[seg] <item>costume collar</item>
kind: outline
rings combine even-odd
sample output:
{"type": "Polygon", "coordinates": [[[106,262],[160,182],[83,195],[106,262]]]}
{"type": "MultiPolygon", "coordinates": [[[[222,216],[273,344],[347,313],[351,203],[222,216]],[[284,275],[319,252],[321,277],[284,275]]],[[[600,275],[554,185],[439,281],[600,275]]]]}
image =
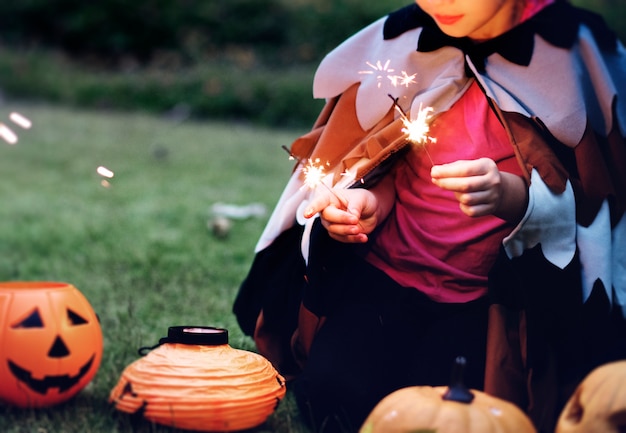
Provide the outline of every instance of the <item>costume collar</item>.
{"type": "Polygon", "coordinates": [[[385,40],[394,38],[409,30],[419,27],[423,28],[417,44],[417,52],[431,52],[446,46],[456,47],[467,55],[479,72],[484,72],[486,59],[496,52],[509,61],[522,66],[529,66],[532,57],[534,46],[534,37],[536,33],[555,47],[570,49],[578,38],[579,25],[584,24],[590,28],[602,49],[612,51],[617,50],[617,39],[615,33],[610,30],[599,15],[582,9],[576,8],[564,1],[557,1],[542,10],[532,17],[502,35],[482,43],[476,44],[467,37],[455,38],[447,35],[441,31],[432,18],[414,3],[389,15],[384,25],[383,34],[385,40]]]}

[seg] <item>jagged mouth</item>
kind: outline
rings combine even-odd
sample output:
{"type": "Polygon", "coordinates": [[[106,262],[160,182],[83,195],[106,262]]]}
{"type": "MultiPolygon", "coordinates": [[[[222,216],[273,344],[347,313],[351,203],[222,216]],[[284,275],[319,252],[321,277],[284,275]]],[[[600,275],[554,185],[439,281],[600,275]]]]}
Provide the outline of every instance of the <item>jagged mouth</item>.
{"type": "Polygon", "coordinates": [[[67,375],[56,375],[46,376],[42,379],[34,379],[31,372],[19,366],[12,361],[8,360],[9,369],[16,378],[27,385],[32,390],[40,394],[45,395],[50,388],[58,388],[60,393],[65,392],[77,384],[86,374],[90,369],[95,359],[95,355],[91,355],[93,356],[82,366],[77,375],[73,376],[67,375]]]}

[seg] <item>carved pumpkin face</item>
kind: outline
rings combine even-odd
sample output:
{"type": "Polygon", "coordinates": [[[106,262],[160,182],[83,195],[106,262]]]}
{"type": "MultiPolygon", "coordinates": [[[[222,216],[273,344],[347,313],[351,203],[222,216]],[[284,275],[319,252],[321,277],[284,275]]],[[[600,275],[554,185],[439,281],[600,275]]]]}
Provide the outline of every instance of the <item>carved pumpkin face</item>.
{"type": "Polygon", "coordinates": [[[0,400],[21,407],[42,407],[54,405],[68,400],[88,384],[99,368],[103,349],[102,333],[96,314],[84,296],[74,287],[66,283],[46,282],[10,282],[0,284],[0,400]]]}
{"type": "Polygon", "coordinates": [[[626,431],[626,388],[624,384],[626,377],[626,361],[615,361],[598,367],[587,375],[570,398],[562,411],[556,427],[556,433],[588,433],[592,432],[613,433],[620,433],[626,431]]]}

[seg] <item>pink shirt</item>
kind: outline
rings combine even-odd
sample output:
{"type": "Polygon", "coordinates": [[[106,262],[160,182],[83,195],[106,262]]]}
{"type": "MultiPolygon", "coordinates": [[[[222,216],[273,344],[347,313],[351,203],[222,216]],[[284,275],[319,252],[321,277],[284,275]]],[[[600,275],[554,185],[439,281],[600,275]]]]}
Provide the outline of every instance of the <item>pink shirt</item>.
{"type": "Polygon", "coordinates": [[[397,166],[394,173],[397,198],[394,209],[377,236],[367,260],[386,273],[402,286],[416,288],[437,302],[468,302],[486,294],[487,275],[498,253],[503,238],[511,231],[512,227],[501,219],[491,216],[471,218],[462,213],[453,194],[434,185],[430,179],[431,158],[436,165],[463,159],[492,158],[498,165],[500,170],[520,174],[520,169],[505,131],[489,107],[485,96],[475,82],[455,105],[432,122],[429,135],[436,138],[436,143],[426,143],[427,154],[423,145],[416,145],[397,166]]]}

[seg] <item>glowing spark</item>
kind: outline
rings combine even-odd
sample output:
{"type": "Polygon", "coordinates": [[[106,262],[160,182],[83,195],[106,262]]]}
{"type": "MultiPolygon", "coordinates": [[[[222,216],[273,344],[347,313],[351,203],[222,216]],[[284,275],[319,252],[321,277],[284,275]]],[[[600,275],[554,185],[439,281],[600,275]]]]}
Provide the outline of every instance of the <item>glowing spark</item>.
{"type": "Polygon", "coordinates": [[[97,174],[98,174],[104,178],[102,179],[101,179],[100,183],[102,187],[107,188],[111,187],[111,183],[106,179],[110,179],[114,177],[114,172],[103,166],[98,166],[96,170],[97,174]]]}
{"type": "Polygon", "coordinates": [[[415,79],[417,74],[408,75],[405,71],[402,71],[402,75],[399,79],[401,85],[407,87],[412,84],[416,83],[415,79]]]}
{"type": "MultiPolygon", "coordinates": [[[[354,170],[347,169],[345,171],[341,173],[341,176],[347,179],[349,183],[353,183],[356,178],[356,176],[357,172],[355,168],[354,170]]],[[[360,180],[363,182],[363,179],[360,180]]]]}
{"type": "Polygon", "coordinates": [[[430,120],[433,109],[432,107],[427,107],[423,108],[421,103],[416,120],[410,120],[403,114],[402,120],[404,127],[401,131],[407,134],[409,141],[416,144],[424,144],[427,142],[435,143],[437,138],[430,137],[428,134],[430,127],[428,121],[430,120]]]}
{"type": "Polygon", "coordinates": [[[108,178],[113,178],[114,176],[114,172],[103,166],[99,166],[96,171],[100,176],[108,178]]]}
{"type": "MultiPolygon", "coordinates": [[[[368,61],[366,63],[372,70],[367,70],[359,71],[359,74],[365,74],[372,75],[377,72],[384,72],[391,73],[395,71],[394,69],[389,69],[390,60],[387,60],[384,65],[378,60],[375,65],[368,61]]],[[[383,75],[378,73],[377,77],[378,83],[378,88],[380,88],[382,84],[383,75]]],[[[387,75],[388,79],[392,75],[387,75]]]]}
{"type": "Polygon", "coordinates": [[[13,122],[24,129],[30,129],[32,125],[32,122],[27,118],[19,113],[15,112],[12,112],[9,117],[12,122],[13,122]]]}
{"type": "Polygon", "coordinates": [[[9,144],[13,145],[17,143],[18,139],[17,135],[7,126],[3,123],[0,123],[0,138],[1,138],[9,144]]]}
{"type": "Polygon", "coordinates": [[[408,75],[406,71],[402,71],[402,75],[389,75],[386,77],[390,80],[392,87],[397,87],[400,85],[407,87],[412,84],[414,84],[417,82],[415,80],[416,74],[408,75]]]}
{"type": "Polygon", "coordinates": [[[387,73],[386,77],[390,82],[393,87],[398,87],[398,85],[408,87],[412,84],[416,83],[415,79],[417,74],[410,75],[405,71],[401,71],[401,75],[393,74],[396,69],[389,68],[390,60],[387,60],[383,65],[379,60],[374,64],[366,60],[366,65],[370,67],[370,70],[364,70],[357,72],[360,74],[372,75],[378,72],[382,72],[377,75],[378,84],[378,88],[381,88],[384,75],[383,77],[382,71],[387,73]]]}
{"type": "Polygon", "coordinates": [[[436,143],[436,138],[429,136],[428,133],[430,129],[429,121],[432,117],[431,113],[434,111],[432,107],[427,107],[423,108],[421,103],[418,111],[417,118],[411,121],[409,118],[398,104],[397,99],[390,95],[389,96],[393,101],[395,109],[399,112],[404,127],[401,129],[407,136],[408,141],[414,144],[421,144],[423,147],[432,165],[434,165],[432,158],[426,147],[426,143],[436,143]]]}
{"type": "Polygon", "coordinates": [[[323,183],[324,173],[324,166],[320,164],[319,157],[315,161],[309,160],[307,164],[302,168],[304,175],[304,184],[310,189],[315,189],[319,185],[323,183]]]}
{"type": "Polygon", "coordinates": [[[303,163],[302,159],[294,155],[285,145],[281,147],[289,154],[290,158],[298,161],[302,166],[302,171],[304,175],[304,186],[305,186],[312,190],[316,189],[320,185],[324,186],[327,190],[337,198],[344,210],[347,210],[348,204],[347,200],[336,192],[337,191],[323,182],[324,176],[324,165],[320,164],[319,157],[314,161],[309,159],[307,164],[303,163]]]}

